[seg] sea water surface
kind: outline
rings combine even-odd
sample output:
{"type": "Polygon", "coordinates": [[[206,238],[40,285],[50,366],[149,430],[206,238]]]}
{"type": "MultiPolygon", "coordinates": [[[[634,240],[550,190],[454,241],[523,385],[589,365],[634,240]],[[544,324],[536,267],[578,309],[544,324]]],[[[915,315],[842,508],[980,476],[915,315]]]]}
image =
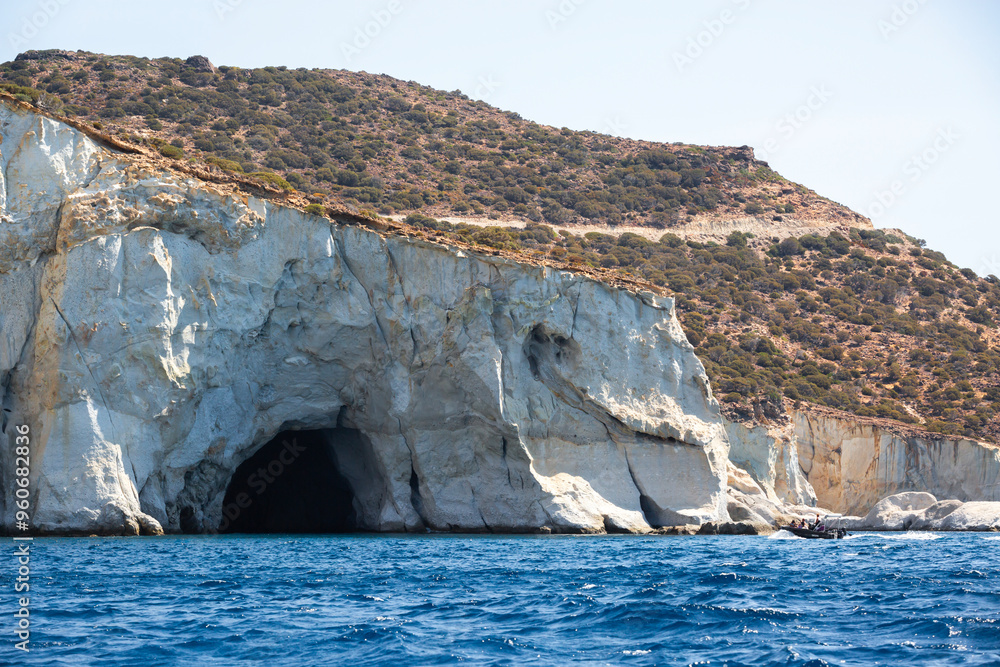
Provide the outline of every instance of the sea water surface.
{"type": "MultiPolygon", "coordinates": [[[[13,614],[7,612],[0,661],[5,664],[99,665],[502,665],[610,664],[615,665],[1000,665],[1000,537],[977,534],[859,534],[840,541],[745,537],[548,536],[542,537],[445,536],[247,536],[35,539],[31,548],[31,653],[16,652],[13,614]]],[[[12,588],[17,566],[3,567],[4,607],[13,613],[12,588]]]]}

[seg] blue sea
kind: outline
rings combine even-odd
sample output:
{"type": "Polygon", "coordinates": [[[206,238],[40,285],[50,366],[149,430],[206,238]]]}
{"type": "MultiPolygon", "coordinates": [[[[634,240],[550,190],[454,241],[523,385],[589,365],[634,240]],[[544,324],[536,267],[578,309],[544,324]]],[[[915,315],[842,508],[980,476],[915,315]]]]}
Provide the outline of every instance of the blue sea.
{"type": "MultiPolygon", "coordinates": [[[[437,665],[998,665],[1000,656],[1000,537],[991,534],[860,534],[841,541],[802,540],[793,537],[481,536],[183,536],[152,538],[36,538],[31,546],[31,653],[15,650],[14,615],[7,614],[0,652],[3,664],[76,665],[437,665]]],[[[5,610],[13,611],[14,558],[2,568],[5,610]]]]}

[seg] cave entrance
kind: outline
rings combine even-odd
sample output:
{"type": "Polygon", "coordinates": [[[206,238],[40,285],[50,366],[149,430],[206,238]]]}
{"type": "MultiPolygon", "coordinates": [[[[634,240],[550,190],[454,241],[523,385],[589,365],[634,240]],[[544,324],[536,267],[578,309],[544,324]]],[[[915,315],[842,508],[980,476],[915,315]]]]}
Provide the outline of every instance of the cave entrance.
{"type": "Polygon", "coordinates": [[[219,529],[220,533],[342,533],[355,531],[357,523],[353,505],[355,496],[348,482],[339,470],[334,451],[338,445],[357,441],[359,433],[346,427],[321,430],[283,431],[279,433],[236,469],[224,494],[223,515],[219,529]]]}

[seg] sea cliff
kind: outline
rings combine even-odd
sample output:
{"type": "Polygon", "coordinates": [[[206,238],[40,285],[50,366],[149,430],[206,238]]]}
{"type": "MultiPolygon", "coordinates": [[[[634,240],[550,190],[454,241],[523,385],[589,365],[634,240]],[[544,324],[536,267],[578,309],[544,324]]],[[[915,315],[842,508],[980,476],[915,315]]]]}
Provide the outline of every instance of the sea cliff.
{"type": "MultiPolygon", "coordinates": [[[[224,495],[237,467],[281,431],[309,430],[326,432],[339,474],[350,485],[356,528],[381,531],[630,531],[726,520],[727,437],[703,367],[678,325],[671,298],[619,289],[580,275],[346,224],[179,174],[101,146],[81,130],[15,105],[0,106],[0,207],[0,380],[9,421],[31,428],[32,525],[40,533],[211,532],[221,526],[224,495]],[[358,437],[336,437],[345,428],[358,437]]],[[[4,483],[4,524],[12,525],[13,483],[4,483]]],[[[4,446],[4,476],[12,469],[10,447],[4,446]]]]}
{"type": "MultiPolygon", "coordinates": [[[[259,499],[239,494],[248,487],[244,469],[270,448],[301,433],[319,444],[328,463],[305,484],[289,484],[301,527],[309,528],[308,514],[344,513],[340,526],[373,531],[571,532],[764,532],[789,519],[822,510],[863,515],[884,497],[916,490],[955,502],[1000,500],[1000,456],[996,447],[815,408],[793,409],[791,420],[736,422],[723,417],[701,362],[678,323],[672,297],[539,262],[442,241],[353,215],[312,215],[300,202],[201,175],[15,101],[0,102],[0,388],[4,408],[2,526],[10,531],[15,519],[14,426],[29,430],[31,528],[39,534],[216,532],[259,499]],[[338,507],[325,506],[313,487],[329,485],[346,499],[338,507]]],[[[953,523],[987,529],[995,524],[992,506],[976,509],[977,522],[953,523]]]]}

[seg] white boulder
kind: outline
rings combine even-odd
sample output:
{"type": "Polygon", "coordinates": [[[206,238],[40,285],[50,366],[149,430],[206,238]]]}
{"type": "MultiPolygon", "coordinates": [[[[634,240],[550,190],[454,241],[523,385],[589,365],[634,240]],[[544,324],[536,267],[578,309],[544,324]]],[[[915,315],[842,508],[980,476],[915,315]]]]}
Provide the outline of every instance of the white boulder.
{"type": "Polygon", "coordinates": [[[934,522],[931,529],[947,531],[1000,531],[1000,502],[975,501],[965,503],[934,522]]]}

